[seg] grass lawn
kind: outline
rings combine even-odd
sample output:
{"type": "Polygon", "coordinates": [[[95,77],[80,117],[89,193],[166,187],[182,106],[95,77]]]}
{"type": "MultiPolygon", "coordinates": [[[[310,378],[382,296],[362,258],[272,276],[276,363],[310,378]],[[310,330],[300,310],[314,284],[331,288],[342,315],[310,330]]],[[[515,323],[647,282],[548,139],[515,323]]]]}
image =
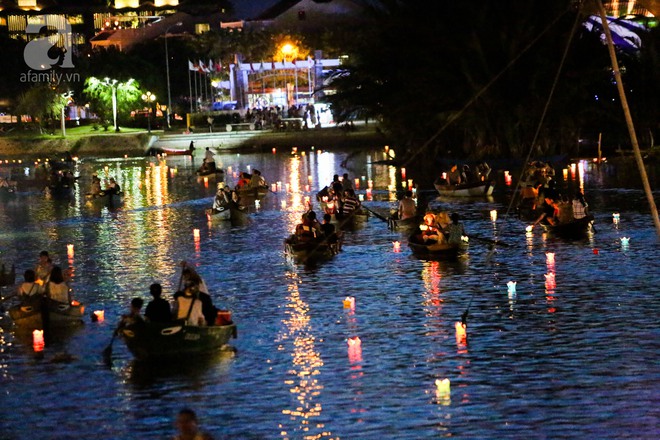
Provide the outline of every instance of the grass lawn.
{"type": "MultiPolygon", "coordinates": [[[[78,138],[99,135],[106,136],[115,135],[119,136],[127,134],[144,133],[148,132],[143,128],[138,128],[120,127],[121,132],[117,133],[111,128],[106,131],[102,128],[97,128],[95,131],[92,125],[83,125],[69,128],[66,128],[66,138],[78,138]]],[[[40,134],[33,130],[15,130],[5,135],[8,138],[15,138],[37,140],[44,140],[63,139],[61,130],[59,127],[52,135],[46,133],[40,134]]],[[[157,133],[158,131],[152,129],[152,133],[157,133]]]]}

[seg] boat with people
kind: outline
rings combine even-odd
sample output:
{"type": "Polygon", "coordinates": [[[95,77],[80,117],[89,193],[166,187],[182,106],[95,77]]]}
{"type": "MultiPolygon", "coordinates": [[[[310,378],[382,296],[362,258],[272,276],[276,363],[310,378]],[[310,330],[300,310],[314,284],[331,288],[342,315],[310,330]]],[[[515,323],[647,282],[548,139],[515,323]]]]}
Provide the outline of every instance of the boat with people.
{"type": "Polygon", "coordinates": [[[24,301],[9,308],[9,315],[16,325],[22,328],[38,329],[43,328],[45,323],[50,327],[64,327],[82,324],[85,308],[83,304],[75,300],[65,303],[38,296],[24,301]]]}
{"type": "Polygon", "coordinates": [[[120,191],[119,193],[110,193],[102,192],[98,194],[90,194],[92,193],[85,194],[85,200],[87,205],[100,207],[104,206],[113,207],[117,207],[121,206],[124,202],[124,193],[120,191]]]}
{"type": "Polygon", "coordinates": [[[295,262],[302,263],[310,263],[324,261],[331,259],[341,251],[343,242],[343,234],[339,230],[336,234],[338,239],[335,242],[331,243],[324,239],[319,239],[301,240],[296,234],[292,234],[284,240],[284,247],[285,255],[295,262]]]}
{"type": "Polygon", "coordinates": [[[541,223],[541,224],[545,231],[551,235],[567,239],[581,239],[587,237],[589,232],[592,230],[594,219],[593,215],[585,215],[587,216],[577,219],[573,219],[567,222],[558,222],[555,224],[541,223]]]}
{"type": "Polygon", "coordinates": [[[166,358],[187,358],[191,356],[198,356],[211,354],[227,346],[231,339],[237,337],[237,325],[231,320],[214,325],[206,326],[186,325],[183,320],[166,323],[161,323],[140,321],[129,324],[119,329],[119,334],[130,352],[139,360],[148,360],[166,358]]]}
{"type": "Polygon", "coordinates": [[[448,184],[446,180],[439,178],[434,183],[435,188],[441,196],[448,197],[484,197],[491,196],[493,192],[494,186],[491,181],[483,181],[455,184],[448,184]]]}
{"type": "Polygon", "coordinates": [[[247,222],[249,213],[247,206],[243,205],[240,197],[237,191],[232,190],[221,181],[217,186],[218,190],[214,199],[212,207],[205,210],[208,220],[229,220],[233,223],[242,223],[247,222]]]}
{"type": "Polygon", "coordinates": [[[408,244],[413,254],[418,257],[431,259],[454,260],[458,259],[459,255],[467,249],[467,244],[459,243],[435,242],[428,242],[420,241],[415,234],[408,237],[408,244]]]}

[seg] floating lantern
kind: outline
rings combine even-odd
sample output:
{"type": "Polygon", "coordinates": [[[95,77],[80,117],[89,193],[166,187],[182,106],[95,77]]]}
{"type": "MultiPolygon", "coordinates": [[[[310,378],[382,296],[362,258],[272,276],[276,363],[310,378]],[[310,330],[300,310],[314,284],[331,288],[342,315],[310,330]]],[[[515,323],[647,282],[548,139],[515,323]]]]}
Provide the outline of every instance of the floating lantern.
{"type": "Polygon", "coordinates": [[[436,379],[435,383],[436,387],[436,391],[440,394],[449,396],[450,392],[450,380],[446,378],[441,380],[440,379],[436,379]]]}
{"type": "Polygon", "coordinates": [[[554,264],[555,260],[555,254],[550,252],[548,252],[547,254],[546,252],[547,263],[550,264],[554,264]]]}
{"type": "Polygon", "coordinates": [[[562,171],[564,180],[567,180],[568,176],[568,170],[569,169],[565,168],[562,171]]]}
{"type": "Polygon", "coordinates": [[[359,185],[360,179],[358,178],[356,178],[354,179],[355,189],[359,189],[359,185]]]}
{"type": "Polygon", "coordinates": [[[204,184],[205,188],[209,188],[208,187],[209,182],[208,177],[204,177],[204,184]]]}
{"type": "Polygon", "coordinates": [[[626,248],[629,244],[630,237],[622,237],[620,238],[622,247],[626,248]]]}
{"type": "Polygon", "coordinates": [[[354,337],[349,337],[347,340],[349,347],[356,347],[361,345],[361,341],[359,337],[357,336],[352,336],[354,337]]]}
{"type": "Polygon", "coordinates": [[[533,230],[533,225],[528,225],[526,228],[526,232],[531,233],[533,230]]]}
{"type": "Polygon", "coordinates": [[[193,234],[195,241],[198,241],[200,238],[200,233],[199,229],[195,228],[194,230],[193,228],[193,234]]]}
{"type": "Polygon", "coordinates": [[[287,202],[284,200],[282,200],[281,203],[281,209],[286,209],[287,207],[287,202]]]}
{"type": "Polygon", "coordinates": [[[310,192],[310,185],[305,185],[305,190],[306,192],[310,192]]]}
{"type": "Polygon", "coordinates": [[[97,310],[93,312],[92,316],[93,318],[91,319],[95,322],[103,322],[104,320],[104,310],[97,310]]]}
{"type": "Polygon", "coordinates": [[[419,229],[423,231],[425,231],[429,229],[428,225],[424,224],[422,225],[420,225],[419,229]]]}
{"type": "Polygon", "coordinates": [[[361,180],[364,181],[366,181],[366,176],[361,176],[361,180]]]}
{"type": "Polygon", "coordinates": [[[296,147],[292,147],[292,154],[296,154],[298,150],[298,148],[296,147]]]}
{"type": "Polygon", "coordinates": [[[513,281],[509,281],[507,284],[508,289],[508,293],[514,295],[512,294],[516,294],[516,288],[517,282],[513,281]]]}
{"type": "Polygon", "coordinates": [[[276,184],[277,192],[283,191],[282,190],[282,182],[280,181],[279,180],[276,184]]]}
{"type": "Polygon", "coordinates": [[[366,191],[366,195],[369,200],[371,200],[372,196],[372,192],[371,188],[368,188],[366,191]]]}
{"type": "Polygon", "coordinates": [[[596,248],[593,249],[593,254],[596,255],[600,254],[599,253],[599,250],[596,248]]]}
{"type": "Polygon", "coordinates": [[[355,308],[355,298],[350,296],[348,296],[343,300],[343,304],[344,308],[348,308],[353,309],[355,308]]]}
{"type": "Polygon", "coordinates": [[[490,213],[490,217],[491,221],[495,222],[497,219],[497,210],[491,210],[490,213]]]}
{"type": "Polygon", "coordinates": [[[276,148],[272,148],[272,154],[276,154],[276,148]]]}
{"type": "Polygon", "coordinates": [[[35,352],[38,352],[43,351],[45,345],[44,340],[44,331],[42,330],[36,330],[36,328],[33,332],[33,348],[35,352]]]}
{"type": "Polygon", "coordinates": [[[277,186],[274,182],[272,185],[271,183],[271,191],[273,192],[277,192],[277,186]]]}
{"type": "Polygon", "coordinates": [[[465,343],[467,337],[466,330],[466,325],[459,321],[457,321],[456,323],[455,321],[456,339],[457,343],[465,343]]]}
{"type": "Polygon", "coordinates": [[[402,181],[401,183],[403,188],[407,188],[407,184],[406,181],[402,181]]]}
{"type": "Polygon", "coordinates": [[[406,180],[406,168],[401,168],[401,173],[402,179],[406,180]]]}
{"type": "Polygon", "coordinates": [[[613,222],[614,224],[618,224],[620,220],[620,214],[618,213],[614,213],[612,214],[613,218],[613,222]]]}
{"type": "Polygon", "coordinates": [[[400,242],[398,241],[394,241],[393,244],[393,251],[396,252],[400,252],[400,242]]]}
{"type": "Polygon", "coordinates": [[[512,177],[509,173],[508,171],[504,171],[504,177],[505,183],[508,187],[509,186],[512,184],[512,177]]]}
{"type": "Polygon", "coordinates": [[[255,209],[258,210],[260,209],[260,202],[259,200],[255,200],[255,209]]]}
{"type": "Polygon", "coordinates": [[[413,180],[412,179],[408,179],[407,181],[408,185],[408,188],[412,188],[413,184],[413,180]]]}
{"type": "Polygon", "coordinates": [[[309,205],[311,200],[310,197],[311,196],[305,196],[303,200],[306,205],[309,205]]]}
{"type": "Polygon", "coordinates": [[[74,245],[72,244],[67,244],[67,254],[68,258],[73,258],[74,254],[74,245]]]}
{"type": "Polygon", "coordinates": [[[364,201],[364,196],[363,194],[359,194],[358,197],[359,201],[362,201],[360,202],[364,201]]]}
{"type": "Polygon", "coordinates": [[[389,146],[385,145],[387,146],[384,146],[384,151],[387,152],[389,151],[389,146]]]}
{"type": "Polygon", "coordinates": [[[465,243],[468,243],[469,241],[469,237],[464,235],[461,236],[461,241],[465,243]]]}

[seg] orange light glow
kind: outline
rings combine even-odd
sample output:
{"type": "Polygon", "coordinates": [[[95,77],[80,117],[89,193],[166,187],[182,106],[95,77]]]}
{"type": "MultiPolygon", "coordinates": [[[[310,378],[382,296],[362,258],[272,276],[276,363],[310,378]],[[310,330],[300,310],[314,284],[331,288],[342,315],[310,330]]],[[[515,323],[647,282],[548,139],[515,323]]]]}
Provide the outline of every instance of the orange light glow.
{"type": "Polygon", "coordinates": [[[400,252],[400,243],[399,241],[395,241],[394,243],[393,241],[393,251],[396,252],[400,252]]]}
{"type": "Polygon", "coordinates": [[[495,222],[497,219],[497,210],[491,210],[490,213],[490,217],[491,221],[495,222]]]}
{"type": "Polygon", "coordinates": [[[74,256],[74,245],[72,244],[67,244],[67,255],[69,259],[72,259],[74,256]]]}
{"type": "Polygon", "coordinates": [[[360,183],[360,179],[358,178],[356,178],[354,179],[355,189],[359,189],[360,183]]]}
{"type": "Polygon", "coordinates": [[[406,180],[406,168],[401,168],[401,175],[402,179],[406,180]]]}
{"type": "Polygon", "coordinates": [[[344,308],[348,308],[352,310],[356,309],[355,308],[355,298],[350,296],[348,296],[343,300],[343,304],[344,308]]]}
{"type": "Polygon", "coordinates": [[[455,324],[456,336],[456,340],[457,344],[462,345],[466,344],[467,339],[466,326],[466,325],[461,322],[457,321],[455,324]]]}
{"type": "Polygon", "coordinates": [[[275,154],[276,154],[276,148],[272,148],[272,153],[275,154]]]}
{"type": "Polygon", "coordinates": [[[200,233],[199,229],[195,228],[194,230],[193,228],[193,234],[195,241],[199,241],[200,237],[200,233]]]}
{"type": "Polygon", "coordinates": [[[368,189],[373,189],[373,180],[369,179],[368,182],[368,189]]]}
{"type": "Polygon", "coordinates": [[[33,348],[35,352],[38,352],[43,351],[45,345],[44,340],[44,334],[43,336],[44,331],[35,329],[33,332],[33,348]]]}
{"type": "Polygon", "coordinates": [[[104,310],[97,310],[93,312],[94,317],[97,322],[103,322],[104,320],[104,310]]]}
{"type": "Polygon", "coordinates": [[[550,252],[548,252],[547,254],[546,252],[547,263],[550,264],[554,264],[555,260],[555,254],[550,252]]]}

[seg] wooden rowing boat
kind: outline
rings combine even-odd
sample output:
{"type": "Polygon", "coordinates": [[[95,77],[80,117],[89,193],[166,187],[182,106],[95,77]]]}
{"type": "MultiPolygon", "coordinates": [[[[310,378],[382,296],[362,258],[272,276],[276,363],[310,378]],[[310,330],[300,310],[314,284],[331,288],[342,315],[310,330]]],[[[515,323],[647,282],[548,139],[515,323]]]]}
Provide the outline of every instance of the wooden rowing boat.
{"type": "Polygon", "coordinates": [[[260,200],[266,196],[269,191],[269,187],[259,186],[261,187],[252,188],[248,187],[246,188],[236,189],[236,191],[241,198],[248,198],[253,199],[260,200]]]}
{"type": "Polygon", "coordinates": [[[388,222],[388,226],[391,230],[396,231],[409,231],[417,227],[423,222],[423,218],[419,217],[420,216],[416,216],[401,220],[396,218],[389,217],[388,222]]]}
{"type": "Polygon", "coordinates": [[[70,326],[82,324],[82,322],[85,306],[77,301],[72,301],[68,304],[40,297],[36,297],[9,308],[9,315],[16,325],[23,328],[40,329],[44,328],[44,318],[47,319],[48,326],[53,328],[70,326]]]}
{"type": "Polygon", "coordinates": [[[440,195],[446,197],[484,197],[492,195],[494,187],[490,181],[486,182],[477,182],[465,184],[452,185],[446,184],[446,181],[442,179],[438,179],[434,182],[434,186],[440,195]]]}
{"type": "Polygon", "coordinates": [[[235,207],[231,206],[221,206],[219,207],[206,209],[207,219],[212,221],[217,220],[223,221],[227,220],[237,224],[242,224],[248,221],[249,212],[247,207],[243,206],[239,206],[235,207]]]}
{"type": "Polygon", "coordinates": [[[541,222],[541,224],[545,231],[552,235],[563,238],[570,239],[581,239],[587,237],[590,230],[591,230],[594,220],[593,215],[588,215],[580,219],[575,219],[569,222],[552,225],[541,222]]]}
{"type": "Polygon", "coordinates": [[[454,243],[434,243],[430,244],[418,242],[414,236],[410,236],[408,240],[409,247],[414,255],[421,258],[445,260],[456,260],[461,252],[462,252],[466,249],[466,245],[454,243]]]}
{"type": "Polygon", "coordinates": [[[203,326],[190,326],[175,322],[171,323],[149,323],[142,321],[125,326],[119,330],[119,334],[132,354],[138,359],[143,360],[167,358],[187,358],[191,356],[201,356],[211,354],[218,351],[228,344],[231,339],[237,337],[237,328],[234,322],[230,322],[223,325],[203,326]]]}
{"type": "Polygon", "coordinates": [[[325,240],[316,240],[300,241],[294,233],[284,240],[285,254],[295,262],[300,263],[310,263],[328,260],[332,258],[341,251],[343,240],[343,233],[340,231],[336,232],[338,238],[335,243],[329,243],[325,240]]]}
{"type": "Polygon", "coordinates": [[[95,206],[101,207],[102,206],[114,207],[118,207],[122,205],[124,201],[124,194],[125,193],[121,192],[116,194],[103,193],[95,195],[93,194],[85,194],[86,205],[95,206]]]}

